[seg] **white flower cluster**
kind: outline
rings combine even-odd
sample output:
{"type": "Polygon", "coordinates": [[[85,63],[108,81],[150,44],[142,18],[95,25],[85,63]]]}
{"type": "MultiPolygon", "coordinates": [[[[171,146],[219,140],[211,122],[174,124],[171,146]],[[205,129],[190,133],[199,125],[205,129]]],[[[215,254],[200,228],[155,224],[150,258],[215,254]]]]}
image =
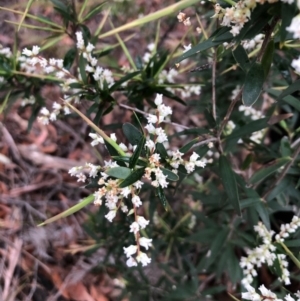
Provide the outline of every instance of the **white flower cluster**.
{"type": "Polygon", "coordinates": [[[94,57],[92,56],[92,52],[95,47],[95,46],[90,43],[89,42],[87,46],[85,46],[83,38],[82,32],[76,32],[77,43],[77,47],[79,51],[87,61],[88,63],[85,68],[85,71],[92,74],[99,87],[102,90],[104,87],[105,82],[109,88],[110,87],[115,83],[114,80],[112,73],[109,69],[105,69],[99,66],[98,64],[98,60],[94,57]]]}
{"type": "MultiPolygon", "coordinates": [[[[201,91],[201,86],[199,85],[188,84],[181,87],[171,88],[173,87],[168,87],[167,90],[174,94],[179,93],[182,99],[190,97],[193,95],[200,95],[201,91]]],[[[179,72],[173,68],[169,69],[171,70],[163,70],[159,73],[158,78],[158,83],[162,85],[165,84],[175,84],[176,82],[176,77],[180,76],[179,75],[179,72]]],[[[147,47],[148,52],[147,50],[145,53],[143,57],[143,62],[148,63],[152,57],[155,53],[155,45],[154,43],[150,43],[147,47]]],[[[183,51],[187,51],[192,48],[190,43],[188,46],[184,46],[185,50],[183,51]]],[[[133,70],[126,70],[128,72],[133,70]]]]}
{"type": "Polygon", "coordinates": [[[250,51],[256,48],[261,48],[262,42],[263,44],[264,36],[266,35],[262,34],[257,34],[253,39],[249,40],[243,40],[241,43],[244,49],[250,51]]]}
{"type": "Polygon", "coordinates": [[[177,15],[177,18],[179,22],[184,24],[184,26],[189,26],[191,25],[190,18],[191,17],[186,17],[186,14],[181,12],[177,15]]]}
{"type": "MultiPolygon", "coordinates": [[[[294,59],[291,64],[291,66],[296,70],[294,71],[300,75],[300,57],[299,55],[298,59],[294,59]]],[[[300,24],[299,25],[300,27],[300,24]]]]}
{"type": "Polygon", "coordinates": [[[29,98],[26,98],[22,99],[21,106],[25,106],[27,105],[34,104],[36,102],[36,98],[32,95],[31,94],[29,98]]]}
{"type": "MultiPolygon", "coordinates": [[[[61,86],[62,90],[65,94],[67,91],[69,95],[64,95],[63,98],[67,101],[75,100],[75,103],[79,101],[80,94],[78,89],[71,89],[70,85],[74,83],[81,83],[82,79],[79,71],[78,74],[78,78],[71,74],[68,70],[63,67],[63,60],[59,59],[51,58],[48,60],[39,55],[40,47],[36,46],[33,46],[32,50],[25,48],[22,52],[23,55],[18,58],[21,69],[28,73],[45,74],[51,74],[62,81],[61,86]],[[41,68],[37,68],[38,64],[41,68]]],[[[79,52],[87,60],[87,64],[85,70],[88,73],[92,74],[100,89],[104,89],[105,83],[109,88],[115,83],[111,71],[103,68],[98,65],[98,60],[92,56],[92,52],[95,46],[90,43],[85,47],[82,32],[76,32],[77,43],[76,45],[79,52]]],[[[51,121],[55,120],[60,113],[69,114],[69,110],[67,106],[54,103],[52,113],[46,108],[41,108],[39,120],[45,124],[48,124],[51,119],[51,121]]]]}
{"type": "MultiPolygon", "coordinates": [[[[218,18],[222,21],[221,24],[223,26],[231,27],[230,31],[233,36],[237,36],[246,23],[251,19],[251,11],[256,7],[257,3],[262,4],[267,3],[274,3],[280,0],[246,0],[244,1],[239,1],[233,6],[229,8],[223,8],[217,3],[215,6],[215,13],[213,17],[218,18]]],[[[296,32],[299,32],[299,28],[295,20],[295,26],[294,24],[290,31],[294,31],[296,36],[296,32]]],[[[289,4],[293,4],[294,0],[282,0],[281,1],[289,4]]]]}
{"type": "Polygon", "coordinates": [[[257,110],[252,107],[241,105],[239,107],[239,111],[244,113],[245,116],[249,116],[252,120],[257,120],[264,117],[263,113],[262,112],[257,110]]]}
{"type": "Polygon", "coordinates": [[[8,47],[3,47],[0,43],[0,55],[2,55],[6,57],[6,58],[10,58],[12,57],[12,53],[10,48],[8,47]]]}
{"type": "MultiPolygon", "coordinates": [[[[286,30],[292,33],[293,33],[293,38],[296,39],[300,39],[300,14],[298,15],[293,18],[291,23],[290,26],[286,28],[286,30]]],[[[300,10],[300,7],[299,8],[300,10]]]]}
{"type": "MultiPolygon", "coordinates": [[[[284,285],[290,285],[290,273],[287,268],[288,266],[288,262],[285,254],[278,254],[276,247],[272,242],[272,238],[276,232],[272,231],[268,231],[264,225],[260,222],[254,229],[262,239],[264,243],[252,250],[246,250],[248,257],[242,257],[240,263],[241,268],[242,266],[244,277],[242,283],[248,291],[248,296],[252,295],[253,290],[253,294],[252,298],[256,294],[254,289],[250,286],[254,278],[258,275],[256,269],[261,267],[263,263],[269,266],[273,266],[275,260],[277,259],[279,263],[281,270],[281,277],[278,279],[286,284],[284,285]]],[[[280,233],[275,235],[276,242],[277,241],[283,242],[290,234],[295,232],[300,226],[300,217],[294,216],[292,220],[289,224],[282,225],[280,233]]],[[[243,297],[244,299],[253,300],[265,300],[263,299],[250,299],[243,297]]]]}
{"type": "Polygon", "coordinates": [[[275,236],[275,238],[278,242],[279,241],[283,242],[285,238],[289,237],[290,234],[295,232],[300,226],[300,218],[296,216],[294,216],[291,222],[292,223],[286,224],[282,224],[280,229],[280,233],[275,236]]]}
{"type": "MultiPolygon", "coordinates": [[[[276,294],[267,289],[263,284],[259,288],[260,293],[257,293],[253,287],[249,285],[248,285],[244,288],[246,288],[247,292],[242,293],[242,299],[254,301],[271,301],[269,300],[276,301],[283,301],[283,299],[279,299],[276,294]]],[[[294,299],[290,294],[287,294],[284,298],[285,301],[300,301],[300,292],[298,291],[295,295],[298,299],[294,299]]]]}
{"type": "MultiPolygon", "coordinates": [[[[147,250],[151,245],[152,239],[141,237],[140,230],[145,228],[150,223],[142,216],[138,215],[137,209],[142,206],[142,202],[138,194],[143,184],[144,183],[140,180],[124,188],[119,187],[123,180],[121,179],[114,179],[109,176],[109,170],[119,166],[117,162],[111,161],[105,162],[105,166],[102,167],[91,164],[87,164],[84,166],[72,168],[69,172],[72,176],[76,176],[79,181],[86,182],[86,173],[93,178],[100,174],[101,176],[97,183],[101,186],[94,194],[94,204],[98,205],[102,205],[103,201],[109,211],[105,216],[111,223],[116,216],[119,209],[124,213],[134,214],[134,221],[130,226],[129,232],[134,234],[136,244],[128,247],[124,247],[124,251],[127,257],[127,263],[128,267],[135,266],[140,262],[144,267],[152,261],[145,253],[141,251],[141,246],[147,250]],[[132,209],[128,209],[129,204],[132,209]]],[[[142,178],[150,182],[152,186],[164,188],[168,187],[167,176],[163,171],[163,165],[160,154],[156,150],[156,143],[166,143],[168,139],[164,130],[159,126],[165,119],[168,115],[172,114],[172,109],[164,104],[162,100],[162,95],[158,94],[155,99],[156,109],[154,113],[147,116],[148,123],[145,127],[149,134],[146,138],[145,147],[147,151],[147,158],[143,159],[147,164],[142,178]]],[[[172,167],[174,173],[177,173],[180,165],[184,166],[188,174],[193,172],[196,166],[201,167],[205,167],[205,160],[199,160],[199,155],[194,152],[190,157],[188,161],[182,159],[183,153],[177,150],[171,152],[171,155],[166,159],[167,165],[172,167]]],[[[92,144],[93,146],[104,143],[103,138],[97,134],[91,132],[92,144]]],[[[119,145],[126,154],[130,156],[129,147],[121,143],[119,145]]],[[[117,142],[116,134],[111,134],[109,138],[117,142]]],[[[136,146],[132,146],[131,149],[135,149],[136,146]]]]}

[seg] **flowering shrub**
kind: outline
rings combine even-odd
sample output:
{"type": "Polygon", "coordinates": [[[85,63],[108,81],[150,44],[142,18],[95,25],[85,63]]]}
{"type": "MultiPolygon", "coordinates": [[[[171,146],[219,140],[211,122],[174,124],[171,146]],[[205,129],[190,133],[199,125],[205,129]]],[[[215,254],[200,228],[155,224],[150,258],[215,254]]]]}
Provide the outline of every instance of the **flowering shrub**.
{"type": "Polygon", "coordinates": [[[299,300],[299,288],[295,285],[300,264],[296,254],[299,250],[299,156],[299,114],[300,34],[299,1],[228,1],[215,3],[184,0],[125,25],[103,33],[108,14],[103,3],[85,12],[85,5],[75,10],[62,1],[54,0],[53,4],[63,21],[63,26],[42,18],[28,16],[62,35],[68,33],[74,42],[63,58],[48,57],[40,45],[28,45],[21,53],[5,46],[0,49],[0,87],[5,93],[1,110],[8,109],[17,98],[21,108],[30,107],[32,113],[29,128],[35,118],[46,125],[66,115],[70,118],[76,113],[92,128],[85,140],[104,155],[104,164],[100,165],[89,163],[71,168],[69,174],[91,191],[90,195],[68,210],[45,221],[42,226],[75,212],[93,202],[100,210],[91,214],[85,225],[86,232],[95,240],[95,246],[104,248],[107,255],[100,263],[103,268],[112,267],[124,277],[124,294],[135,300],[197,300],[207,298],[222,300],[229,294],[234,300],[299,300]],[[174,49],[164,50],[159,41],[160,31],[145,43],[145,53],[138,49],[138,57],[126,44],[125,30],[154,21],[163,16],[174,19],[183,36],[174,49]],[[114,36],[126,59],[126,66],[104,65],[114,60],[110,52],[117,45],[112,42],[108,50],[103,48],[102,40],[114,36]],[[132,111],[132,121],[105,125],[102,116],[114,112],[115,108],[132,111]],[[50,106],[41,89],[50,84],[59,87],[59,98],[50,106]],[[96,29],[86,26],[98,14],[103,20],[96,29]],[[201,16],[183,11],[194,4],[201,16]],[[108,134],[104,126],[118,129],[108,134]],[[286,240],[292,234],[294,240],[286,240]],[[257,234],[262,243],[256,241],[257,234]]]}

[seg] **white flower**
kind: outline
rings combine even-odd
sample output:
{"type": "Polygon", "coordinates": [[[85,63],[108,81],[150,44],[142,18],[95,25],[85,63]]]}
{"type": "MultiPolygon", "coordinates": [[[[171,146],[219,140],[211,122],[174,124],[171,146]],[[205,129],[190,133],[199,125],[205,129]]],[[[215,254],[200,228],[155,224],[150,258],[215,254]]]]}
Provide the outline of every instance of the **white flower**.
{"type": "Polygon", "coordinates": [[[146,266],[151,262],[151,258],[148,257],[147,254],[143,253],[144,252],[139,252],[138,257],[137,255],[136,260],[142,264],[142,266],[146,266]]]}
{"type": "Polygon", "coordinates": [[[194,162],[195,163],[199,157],[199,155],[197,153],[193,152],[193,153],[190,157],[190,162],[194,162]]]}
{"type": "Polygon", "coordinates": [[[290,296],[290,295],[289,293],[286,297],[285,295],[285,300],[288,301],[295,301],[295,299],[290,296]]]}
{"type": "Polygon", "coordinates": [[[76,32],[77,44],[77,48],[82,50],[83,48],[84,50],[84,42],[82,32],[76,32]]]}
{"type": "Polygon", "coordinates": [[[129,257],[129,258],[126,262],[127,266],[130,267],[137,266],[137,262],[131,257],[129,257]]]}
{"type": "Polygon", "coordinates": [[[157,123],[158,120],[156,115],[150,114],[147,116],[148,122],[148,123],[153,124],[153,123],[157,123]]]}
{"type": "Polygon", "coordinates": [[[142,181],[138,181],[134,183],[133,186],[138,189],[140,189],[144,183],[142,181]]]}
{"type": "Polygon", "coordinates": [[[145,227],[149,224],[149,220],[147,220],[142,216],[138,216],[137,219],[137,223],[135,222],[133,222],[139,225],[137,226],[140,226],[141,229],[147,228],[145,227]]]}
{"type": "Polygon", "coordinates": [[[255,301],[260,301],[261,299],[260,295],[256,293],[254,288],[252,286],[248,285],[247,284],[246,288],[248,292],[244,293],[242,293],[242,299],[250,300],[255,301]]]}
{"type": "Polygon", "coordinates": [[[126,145],[124,143],[120,143],[119,146],[124,152],[128,151],[128,149],[126,145]]]}
{"type": "Polygon", "coordinates": [[[92,53],[92,50],[96,47],[90,43],[89,42],[86,48],[86,51],[90,53],[91,51],[92,53]]]}
{"type": "Polygon", "coordinates": [[[135,195],[132,197],[132,203],[137,207],[141,206],[142,204],[142,203],[139,196],[135,195]]]}
{"type": "Polygon", "coordinates": [[[132,233],[137,234],[138,231],[139,233],[140,226],[139,228],[139,223],[135,222],[133,222],[130,226],[130,232],[134,232],[132,233]]]}
{"type": "Polygon", "coordinates": [[[32,51],[26,48],[24,48],[22,52],[22,54],[28,56],[32,56],[32,51]]]}
{"type": "Polygon", "coordinates": [[[115,218],[116,214],[116,210],[112,210],[108,212],[109,213],[105,215],[105,219],[106,217],[111,223],[114,218],[115,218]]]}
{"type": "Polygon", "coordinates": [[[190,173],[194,171],[195,167],[195,163],[193,162],[186,162],[185,164],[185,168],[187,171],[187,173],[190,173]]]}
{"type": "Polygon", "coordinates": [[[114,141],[116,142],[117,140],[116,134],[115,133],[111,133],[113,134],[110,134],[110,138],[114,141]]]}
{"type": "Polygon", "coordinates": [[[148,139],[145,144],[146,145],[144,146],[149,148],[149,150],[153,151],[155,148],[155,143],[150,139],[148,139]]]}
{"type": "Polygon", "coordinates": [[[130,193],[131,195],[131,191],[130,187],[127,186],[127,187],[121,189],[121,190],[120,194],[124,196],[126,199],[130,193]]]}
{"type": "Polygon", "coordinates": [[[164,130],[163,129],[159,127],[160,128],[156,128],[155,132],[157,136],[157,142],[162,143],[166,141],[168,141],[167,135],[166,135],[164,130]]]}
{"type": "Polygon", "coordinates": [[[127,256],[125,257],[131,257],[131,255],[135,254],[137,251],[137,245],[130,245],[130,246],[126,248],[127,247],[123,247],[125,255],[127,256]]]}
{"type": "MultiPolygon", "coordinates": [[[[291,64],[291,65],[295,70],[297,73],[300,73],[300,56],[298,59],[294,59],[291,64]]],[[[299,25],[300,27],[300,24],[299,25]]]]}
{"type": "Polygon", "coordinates": [[[100,144],[104,144],[104,139],[99,135],[95,133],[90,133],[89,136],[94,140],[91,143],[92,146],[94,146],[100,143],[100,144]]]}
{"type": "Polygon", "coordinates": [[[152,123],[148,123],[145,127],[146,130],[147,128],[147,130],[150,134],[154,134],[155,132],[155,128],[152,123]]]}
{"type": "Polygon", "coordinates": [[[292,21],[289,27],[286,28],[286,30],[294,34],[293,37],[295,39],[300,39],[300,14],[298,15],[292,19],[292,21]]]}
{"type": "Polygon", "coordinates": [[[181,160],[182,159],[183,153],[182,153],[178,150],[174,151],[173,151],[171,155],[172,155],[172,159],[175,160],[181,160]]]}
{"type": "Polygon", "coordinates": [[[184,44],[183,46],[184,48],[183,53],[184,53],[191,49],[192,47],[192,45],[190,44],[186,46],[184,44]]]}
{"type": "Polygon", "coordinates": [[[162,103],[162,99],[163,95],[161,94],[157,94],[155,100],[154,101],[157,106],[161,105],[162,103]]]}
{"type": "Polygon", "coordinates": [[[152,246],[152,239],[144,238],[146,237],[141,237],[139,240],[139,244],[145,248],[147,251],[149,247],[152,246]]]}

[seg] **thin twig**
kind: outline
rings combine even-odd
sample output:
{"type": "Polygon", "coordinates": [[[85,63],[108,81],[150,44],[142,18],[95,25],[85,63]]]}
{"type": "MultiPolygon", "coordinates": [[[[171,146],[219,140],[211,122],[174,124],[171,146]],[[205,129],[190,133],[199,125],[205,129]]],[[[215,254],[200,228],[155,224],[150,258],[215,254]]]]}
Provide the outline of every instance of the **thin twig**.
{"type": "Polygon", "coordinates": [[[257,57],[257,62],[260,63],[265,52],[265,50],[268,44],[271,37],[273,31],[279,19],[280,18],[274,17],[271,24],[266,31],[264,40],[260,50],[257,57]]]}
{"type": "Polygon", "coordinates": [[[194,148],[202,145],[207,144],[210,142],[216,141],[219,140],[215,137],[211,137],[213,138],[209,138],[199,142],[195,144],[194,144],[192,148],[194,148]]]}
{"type": "Polygon", "coordinates": [[[298,156],[300,152],[300,145],[295,151],[292,157],[292,160],[286,165],[281,174],[274,183],[271,187],[265,194],[263,197],[265,200],[272,191],[281,181],[284,178],[288,171],[290,167],[291,167],[298,156]]]}
{"type": "Polygon", "coordinates": [[[218,132],[218,137],[219,139],[221,135],[224,129],[224,128],[229,120],[229,119],[236,104],[240,99],[242,95],[243,90],[243,86],[236,96],[232,101],[222,122],[218,132]]]}
{"type": "MultiPolygon", "coordinates": [[[[121,104],[119,102],[118,106],[123,108],[126,109],[134,111],[146,116],[149,115],[149,114],[143,111],[133,107],[127,106],[129,105],[121,104]]],[[[174,122],[168,121],[163,121],[163,123],[170,124],[174,126],[179,127],[185,129],[191,129],[188,127],[174,122]]]]}
{"type": "Polygon", "coordinates": [[[212,69],[212,114],[215,121],[217,117],[216,114],[216,70],[217,56],[217,52],[214,48],[213,58],[212,69]]]}

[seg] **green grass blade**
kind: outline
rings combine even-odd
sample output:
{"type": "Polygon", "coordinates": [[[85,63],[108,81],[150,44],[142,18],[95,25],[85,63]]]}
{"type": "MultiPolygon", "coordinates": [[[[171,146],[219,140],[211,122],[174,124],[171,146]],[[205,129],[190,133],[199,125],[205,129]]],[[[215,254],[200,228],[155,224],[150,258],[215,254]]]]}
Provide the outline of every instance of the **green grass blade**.
{"type": "Polygon", "coordinates": [[[55,216],[48,219],[42,223],[37,226],[43,226],[47,224],[51,223],[60,219],[68,216],[80,210],[84,207],[91,203],[94,199],[94,195],[90,195],[84,199],[79,203],[61,213],[56,215],[55,216]]]}

